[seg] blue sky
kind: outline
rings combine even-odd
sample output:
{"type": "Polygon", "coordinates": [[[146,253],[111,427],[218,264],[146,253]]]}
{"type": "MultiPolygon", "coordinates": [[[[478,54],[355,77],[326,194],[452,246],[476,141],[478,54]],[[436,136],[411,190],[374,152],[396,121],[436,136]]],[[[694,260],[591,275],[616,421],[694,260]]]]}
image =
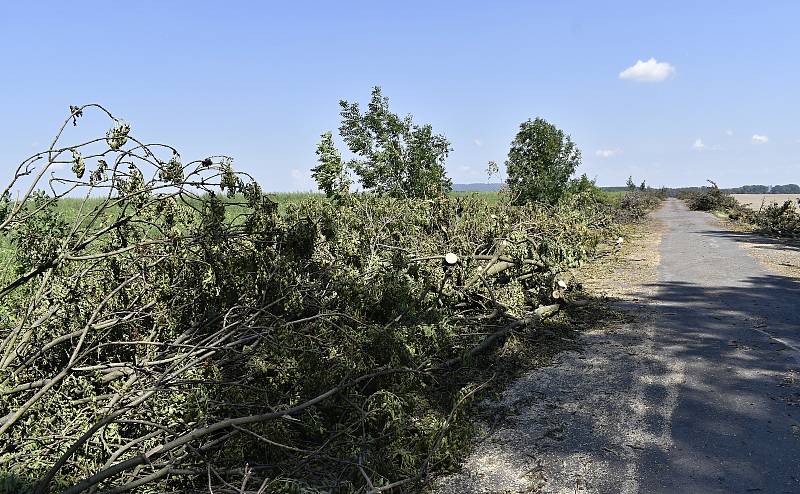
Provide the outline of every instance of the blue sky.
{"type": "Polygon", "coordinates": [[[171,143],[180,149],[185,160],[216,154],[233,155],[237,168],[253,174],[267,190],[307,190],[314,187],[308,176],[320,133],[339,128],[338,99],[367,101],[372,85],[381,85],[394,111],[428,123],[449,138],[454,149],[446,165],[454,182],[484,182],[487,160],[502,162],[520,122],[540,115],[570,133],[584,154],[581,171],[604,185],[621,185],[629,175],[657,186],[695,185],[710,177],[724,186],[800,182],[800,2],[435,2],[129,2],[105,2],[3,2],[0,6],[0,55],[3,116],[0,120],[3,182],[22,158],[43,149],[70,105],[97,101],[128,121],[139,139],[171,143]],[[641,61],[630,78],[620,74],[641,61]]]}

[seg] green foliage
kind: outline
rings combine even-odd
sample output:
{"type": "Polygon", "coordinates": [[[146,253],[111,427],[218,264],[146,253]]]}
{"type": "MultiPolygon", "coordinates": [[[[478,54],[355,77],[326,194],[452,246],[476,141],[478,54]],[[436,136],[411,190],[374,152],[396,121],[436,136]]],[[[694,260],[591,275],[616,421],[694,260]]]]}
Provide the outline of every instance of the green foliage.
{"type": "Polygon", "coordinates": [[[343,164],[340,153],[334,148],[331,133],[324,133],[317,149],[319,164],[314,170],[314,176],[320,188],[330,197],[341,196],[343,190],[349,186],[348,171],[352,170],[365,190],[376,194],[399,198],[434,198],[452,190],[452,181],[445,175],[444,162],[450,150],[450,145],[443,135],[434,134],[431,125],[416,125],[410,115],[403,118],[389,111],[388,98],[383,97],[379,87],[375,87],[366,111],[362,112],[358,104],[340,101],[342,122],[338,131],[349,149],[356,157],[343,164]]]}
{"type": "Polygon", "coordinates": [[[598,202],[604,202],[605,198],[605,195],[601,189],[597,187],[595,181],[588,178],[587,174],[583,174],[578,178],[569,180],[565,193],[566,196],[577,195],[587,195],[592,197],[598,202]]]}
{"type": "Polygon", "coordinates": [[[491,181],[491,180],[494,176],[499,175],[499,165],[494,161],[490,160],[487,165],[487,170],[486,168],[487,176],[487,180],[491,181]]]}
{"type": "Polygon", "coordinates": [[[785,237],[796,238],[800,237],[800,202],[786,201],[783,204],[771,203],[754,212],[747,212],[741,215],[743,220],[754,225],[757,231],[764,234],[785,237]]]}
{"type": "Polygon", "coordinates": [[[626,186],[629,191],[634,191],[636,190],[636,186],[634,180],[633,182],[632,176],[629,176],[626,182],[626,186]]]}
{"type": "Polygon", "coordinates": [[[115,120],[113,127],[106,132],[106,140],[110,149],[114,151],[118,150],[127,143],[129,133],[131,129],[129,124],[121,120],[115,120]]]}
{"type": "MultiPolygon", "coordinates": [[[[453,467],[466,447],[471,430],[463,410],[481,387],[468,371],[500,358],[483,338],[512,324],[528,325],[536,308],[560,300],[571,269],[590,259],[598,244],[617,235],[610,208],[598,200],[596,187],[584,176],[554,205],[510,203],[508,196],[442,195],[427,199],[354,194],[339,202],[315,199],[287,204],[281,211],[256,183],[236,173],[227,157],[182,164],[169,147],[148,146],[137,155],[135,139],[125,132],[126,143],[99,141],[108,147],[81,153],[107,160],[106,176],[77,183],[80,192],[106,191],[105,197],[80,200],[40,193],[12,203],[0,231],[13,242],[13,269],[0,286],[0,309],[9,322],[0,328],[0,421],[1,481],[14,485],[39,481],[44,491],[132,488],[143,494],[202,489],[226,490],[223,483],[265,485],[265,492],[347,492],[366,489],[365,475],[376,488],[405,478],[409,490],[427,471],[453,467]],[[172,158],[152,159],[164,148],[172,158]]],[[[53,161],[74,148],[53,152],[53,161]]],[[[52,178],[50,190],[58,190],[59,178],[52,178]]],[[[75,107],[69,119],[85,110],[75,107]]]]}
{"type": "Polygon", "coordinates": [[[324,192],[327,197],[339,200],[348,194],[351,183],[350,178],[345,168],[340,154],[333,144],[332,132],[327,132],[322,135],[322,139],[318,145],[316,152],[319,163],[316,167],[312,168],[312,176],[316,181],[320,190],[324,192]]]}
{"type": "Polygon", "coordinates": [[[618,222],[629,222],[638,220],[642,218],[649,212],[656,208],[666,197],[664,194],[648,191],[634,190],[629,192],[624,193],[619,200],[618,206],[615,210],[615,217],[618,222]]]}
{"type": "Polygon", "coordinates": [[[565,194],[570,177],[580,164],[580,152],[571,140],[569,136],[541,118],[521,123],[519,131],[512,143],[506,163],[508,178],[507,182],[516,204],[535,202],[553,205],[565,194]]]}
{"type": "Polygon", "coordinates": [[[730,189],[726,190],[730,193],[751,194],[766,194],[770,192],[770,187],[766,185],[745,185],[734,189],[730,189]]]}
{"type": "Polygon", "coordinates": [[[775,194],[800,194],[800,185],[794,184],[787,184],[783,185],[776,185],[770,188],[770,193],[775,194]]]}
{"type": "Polygon", "coordinates": [[[737,206],[735,199],[718,187],[715,182],[709,180],[711,187],[704,187],[697,191],[683,193],[679,198],[683,199],[691,210],[706,211],[723,211],[737,206]]]}

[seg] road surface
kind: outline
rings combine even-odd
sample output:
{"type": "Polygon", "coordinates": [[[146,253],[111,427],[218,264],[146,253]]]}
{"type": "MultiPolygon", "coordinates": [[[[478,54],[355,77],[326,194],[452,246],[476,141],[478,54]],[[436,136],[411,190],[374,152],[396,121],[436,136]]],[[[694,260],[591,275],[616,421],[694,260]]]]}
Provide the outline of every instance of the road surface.
{"type": "Polygon", "coordinates": [[[501,422],[482,439],[460,473],[440,479],[433,485],[436,492],[651,493],[800,493],[800,284],[793,279],[769,272],[737,244],[742,237],[727,233],[715,218],[706,213],[688,211],[680,200],[670,199],[655,214],[665,227],[660,246],[661,261],[656,282],[643,286],[637,300],[625,302],[626,308],[641,314],[638,321],[609,331],[586,334],[583,352],[565,352],[553,366],[529,373],[511,386],[499,401],[483,405],[497,410],[501,422]]]}

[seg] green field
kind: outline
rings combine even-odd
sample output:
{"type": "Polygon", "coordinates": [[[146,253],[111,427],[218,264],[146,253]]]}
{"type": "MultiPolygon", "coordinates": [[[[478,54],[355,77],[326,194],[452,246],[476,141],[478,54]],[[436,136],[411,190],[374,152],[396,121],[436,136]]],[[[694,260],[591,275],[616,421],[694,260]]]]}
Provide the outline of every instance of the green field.
{"type": "MultiPolygon", "coordinates": [[[[267,195],[279,204],[279,211],[284,212],[289,205],[298,204],[309,201],[322,201],[326,200],[324,193],[302,192],[274,192],[267,195]]],[[[85,201],[84,210],[89,212],[95,205],[100,204],[101,199],[91,199],[87,201],[81,198],[63,198],[59,200],[58,209],[63,212],[67,220],[73,219],[85,201]]],[[[492,191],[485,192],[451,192],[449,195],[453,197],[459,197],[476,196],[485,200],[490,204],[496,204],[501,196],[502,192],[492,191]]],[[[625,193],[625,191],[611,191],[601,190],[600,192],[605,201],[611,204],[616,204],[625,193]]]]}

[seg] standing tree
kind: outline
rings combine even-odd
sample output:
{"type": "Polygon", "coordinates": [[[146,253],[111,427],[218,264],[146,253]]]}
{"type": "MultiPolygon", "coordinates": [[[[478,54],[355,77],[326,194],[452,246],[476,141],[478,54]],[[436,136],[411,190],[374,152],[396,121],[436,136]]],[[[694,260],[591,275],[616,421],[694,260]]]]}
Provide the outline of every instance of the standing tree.
{"type": "Polygon", "coordinates": [[[535,201],[550,204],[555,204],[565,194],[570,177],[580,163],[580,152],[568,135],[543,119],[538,118],[521,123],[519,131],[512,143],[506,163],[508,177],[507,182],[517,204],[535,201]]]}
{"type": "Polygon", "coordinates": [[[643,191],[645,191],[647,188],[646,181],[643,180],[640,186],[640,190],[643,191]]]}
{"type": "Polygon", "coordinates": [[[372,90],[372,97],[366,111],[362,112],[358,104],[340,100],[342,122],[339,131],[342,138],[356,158],[342,163],[341,156],[335,148],[330,133],[324,134],[317,151],[320,164],[312,170],[320,188],[330,197],[346,189],[345,184],[349,186],[349,171],[354,172],[363,188],[373,193],[395,197],[424,198],[434,197],[450,191],[453,183],[445,174],[444,163],[451,146],[443,135],[434,134],[431,125],[418,125],[413,123],[411,114],[402,118],[388,110],[388,98],[383,97],[379,86],[372,90]]]}
{"type": "Polygon", "coordinates": [[[636,186],[631,176],[630,175],[626,183],[626,186],[629,191],[634,191],[636,188],[636,186]]]}
{"type": "Polygon", "coordinates": [[[312,169],[312,175],[321,190],[330,198],[338,199],[345,195],[349,192],[349,188],[352,182],[342,160],[341,155],[335,147],[331,132],[327,132],[322,135],[316,151],[319,164],[312,169]]]}

